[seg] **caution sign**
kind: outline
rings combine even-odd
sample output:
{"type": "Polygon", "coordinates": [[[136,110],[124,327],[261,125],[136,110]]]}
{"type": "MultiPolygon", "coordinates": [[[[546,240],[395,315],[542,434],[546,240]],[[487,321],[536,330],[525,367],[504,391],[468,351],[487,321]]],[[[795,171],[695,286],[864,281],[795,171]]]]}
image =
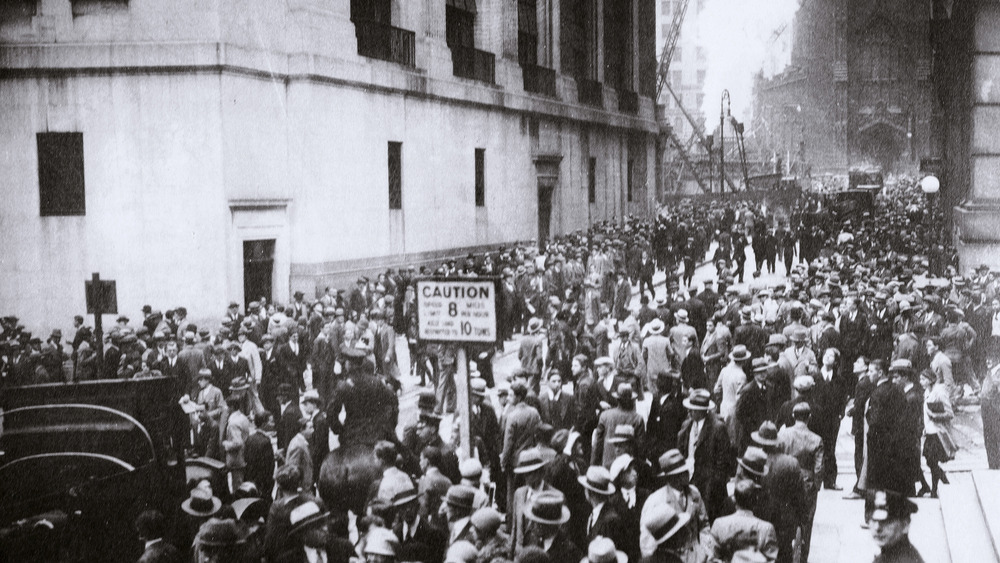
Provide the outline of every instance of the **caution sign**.
{"type": "Polygon", "coordinates": [[[433,278],[416,280],[416,296],[418,331],[418,339],[428,341],[486,343],[497,341],[497,279],[475,279],[433,278]]]}

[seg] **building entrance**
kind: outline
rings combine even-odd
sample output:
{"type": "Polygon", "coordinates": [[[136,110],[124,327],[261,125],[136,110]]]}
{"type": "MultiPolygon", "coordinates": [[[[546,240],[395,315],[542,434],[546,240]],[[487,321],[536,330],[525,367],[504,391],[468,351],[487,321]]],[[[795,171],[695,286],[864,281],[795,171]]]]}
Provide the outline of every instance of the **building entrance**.
{"type": "Polygon", "coordinates": [[[248,240],[243,242],[244,306],[253,301],[257,301],[263,296],[269,303],[273,301],[272,295],[275,242],[274,238],[264,240],[248,240]]]}
{"type": "Polygon", "coordinates": [[[544,249],[550,236],[552,207],[552,196],[555,186],[555,180],[552,178],[538,178],[538,242],[540,251],[544,249]]]}

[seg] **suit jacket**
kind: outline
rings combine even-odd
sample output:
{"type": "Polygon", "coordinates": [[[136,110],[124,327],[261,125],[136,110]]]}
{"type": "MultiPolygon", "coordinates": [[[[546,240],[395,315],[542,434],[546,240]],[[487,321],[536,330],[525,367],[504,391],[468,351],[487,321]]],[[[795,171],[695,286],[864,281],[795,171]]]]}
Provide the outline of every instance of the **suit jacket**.
{"type": "Polygon", "coordinates": [[[798,461],[794,457],[781,453],[768,455],[768,473],[763,479],[763,491],[766,504],[760,516],[774,525],[777,530],[792,530],[804,521],[806,515],[805,486],[798,461]]]}
{"type": "Polygon", "coordinates": [[[541,407],[539,413],[543,421],[553,426],[555,430],[568,429],[572,427],[575,422],[576,415],[574,394],[563,391],[555,402],[550,399],[548,391],[543,391],[538,399],[541,407]]]}
{"type": "Polygon", "coordinates": [[[615,429],[620,425],[628,425],[634,427],[634,442],[639,449],[643,448],[645,444],[645,427],[642,417],[634,410],[624,410],[619,407],[614,407],[601,413],[594,437],[594,445],[591,457],[591,464],[609,467],[617,456],[617,449],[609,441],[613,436],[615,429]]]}
{"type": "MultiPolygon", "coordinates": [[[[569,537],[563,529],[559,529],[550,547],[546,552],[548,554],[550,563],[577,563],[586,558],[586,552],[581,550],[569,537]]],[[[543,540],[537,534],[534,530],[529,530],[524,546],[535,546],[544,548],[543,540]]]]}
{"type": "Polygon", "coordinates": [[[233,362],[228,356],[223,359],[221,368],[217,360],[213,359],[208,363],[208,367],[211,371],[213,384],[221,389],[228,389],[231,382],[231,377],[230,375],[233,371],[233,362]]]}
{"type": "MultiPolygon", "coordinates": [[[[196,398],[195,390],[197,387],[190,372],[188,370],[188,364],[178,356],[171,367],[170,359],[164,356],[157,363],[153,368],[158,370],[164,375],[174,379],[174,390],[175,400],[179,400],[182,395],[187,394],[193,399],[196,398]]],[[[105,368],[109,359],[105,358],[105,368]]],[[[115,366],[117,370],[117,358],[115,366]]]]}
{"type": "Polygon", "coordinates": [[[628,527],[630,520],[627,514],[623,514],[621,508],[620,497],[615,496],[604,504],[595,522],[590,522],[592,512],[587,517],[587,540],[588,544],[599,536],[605,537],[613,540],[618,549],[628,552],[629,540],[628,527]]]}
{"type": "Polygon", "coordinates": [[[886,489],[904,493],[914,486],[911,468],[906,462],[907,436],[903,429],[905,425],[907,405],[905,395],[899,387],[887,381],[876,385],[870,396],[866,419],[868,424],[867,439],[868,464],[867,483],[869,489],[886,489]]]}
{"type": "MultiPolygon", "coordinates": [[[[526,519],[524,515],[530,504],[527,498],[529,488],[525,485],[518,488],[514,491],[512,503],[507,508],[506,522],[512,542],[511,543],[512,552],[511,556],[518,551],[525,545],[531,545],[525,543],[530,521],[526,519]]],[[[555,490],[549,483],[542,483],[542,491],[551,490],[555,490]]]]}
{"type": "Polygon", "coordinates": [[[423,563],[438,563],[444,559],[449,538],[447,529],[442,528],[427,521],[424,516],[420,516],[415,531],[408,529],[408,536],[403,538],[403,525],[398,520],[393,527],[393,531],[400,540],[400,546],[399,561],[417,561],[423,563]]]}
{"type": "MultiPolygon", "coordinates": [[[[714,413],[709,412],[700,431],[694,453],[695,457],[691,482],[701,493],[709,513],[710,517],[714,518],[724,512],[729,503],[727,482],[736,472],[736,457],[726,425],[720,421],[714,413]]],[[[677,448],[687,456],[692,420],[688,418],[684,423],[678,436],[677,448]]]]}
{"type": "Polygon", "coordinates": [[[785,453],[793,457],[798,461],[808,493],[817,493],[822,480],[821,474],[823,463],[823,450],[822,441],[819,435],[811,431],[806,427],[796,426],[781,428],[778,433],[778,438],[784,448],[785,453]]]}
{"type": "Polygon", "coordinates": [[[287,377],[286,381],[301,391],[305,389],[303,377],[303,373],[305,369],[308,355],[300,339],[297,353],[293,351],[290,345],[286,343],[278,348],[278,353],[282,358],[284,367],[287,373],[287,377]]]}
{"type": "Polygon", "coordinates": [[[623,279],[622,281],[616,284],[612,309],[613,316],[620,322],[629,316],[629,307],[632,296],[632,292],[631,287],[627,280],[623,279]]]}
{"type": "Polygon", "coordinates": [[[734,413],[734,428],[736,433],[735,440],[737,448],[736,452],[740,456],[750,443],[750,434],[758,429],[765,420],[773,420],[774,416],[770,411],[770,406],[768,390],[763,388],[752,379],[741,389],[734,413]]]}
{"type": "Polygon", "coordinates": [[[850,314],[846,314],[840,317],[839,324],[839,328],[842,351],[847,357],[849,361],[853,361],[857,356],[866,354],[868,349],[867,342],[869,335],[870,326],[866,317],[862,312],[858,311],[853,322],[850,314]]]}
{"type": "Polygon", "coordinates": [[[314,431],[309,440],[309,447],[314,467],[314,475],[319,475],[319,470],[329,451],[329,433],[330,431],[326,415],[323,411],[319,411],[314,414],[312,421],[314,431]]]}
{"type": "Polygon", "coordinates": [[[754,548],[767,557],[768,561],[774,561],[777,557],[778,551],[777,536],[775,528],[772,524],[754,515],[750,510],[738,509],[734,514],[717,518],[712,525],[711,530],[712,541],[709,551],[716,559],[728,561],[734,552],[746,548],[754,548]]]}
{"type": "Polygon", "coordinates": [[[541,422],[541,418],[537,410],[525,403],[518,403],[510,408],[505,414],[505,419],[503,425],[503,447],[500,459],[501,466],[508,474],[516,464],[518,455],[520,451],[534,444],[537,429],[541,422]]]}
{"type": "Polygon", "coordinates": [[[302,417],[302,413],[298,404],[293,400],[280,416],[276,424],[277,440],[277,448],[280,450],[285,450],[292,439],[298,432],[299,426],[299,421],[302,417]]]}
{"type": "Polygon", "coordinates": [[[247,438],[244,448],[244,455],[246,463],[244,474],[245,480],[255,483],[259,491],[272,491],[274,483],[275,461],[274,449],[270,439],[266,434],[258,430],[254,432],[247,438]]]}
{"type": "Polygon", "coordinates": [[[676,447],[678,434],[687,415],[687,411],[682,405],[683,397],[679,392],[665,398],[658,394],[651,403],[647,422],[646,455],[651,462],[656,463],[660,455],[667,451],[676,447]]]}

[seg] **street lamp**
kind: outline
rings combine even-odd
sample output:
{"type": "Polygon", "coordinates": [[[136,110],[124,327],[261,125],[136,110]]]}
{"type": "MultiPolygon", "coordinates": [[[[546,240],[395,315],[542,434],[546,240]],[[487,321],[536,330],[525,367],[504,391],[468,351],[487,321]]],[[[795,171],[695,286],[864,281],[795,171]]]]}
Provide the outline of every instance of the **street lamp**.
{"type": "MultiPolygon", "coordinates": [[[[940,234],[939,223],[936,211],[936,198],[940,188],[940,180],[932,174],[920,180],[919,184],[922,191],[925,195],[927,199],[928,213],[928,223],[926,232],[928,239],[928,247],[935,248],[939,243],[940,234]],[[936,245],[932,247],[929,245],[936,245]]],[[[929,258],[933,261],[932,268],[936,273],[938,265],[933,254],[929,258]]]]}

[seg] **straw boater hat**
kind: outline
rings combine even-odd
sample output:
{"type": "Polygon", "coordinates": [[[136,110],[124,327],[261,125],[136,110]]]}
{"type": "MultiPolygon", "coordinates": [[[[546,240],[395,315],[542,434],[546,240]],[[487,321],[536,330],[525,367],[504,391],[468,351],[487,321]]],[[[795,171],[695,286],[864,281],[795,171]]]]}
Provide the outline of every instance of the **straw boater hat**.
{"type": "Polygon", "coordinates": [[[618,399],[624,397],[636,398],[636,395],[633,390],[631,383],[623,383],[618,384],[616,391],[612,393],[612,398],[618,399]]]}
{"type": "Polygon", "coordinates": [[[291,535],[302,531],[317,523],[324,521],[330,515],[327,511],[323,509],[315,502],[311,500],[307,500],[293,508],[289,514],[289,520],[291,527],[288,533],[291,535]]]}
{"type": "Polygon", "coordinates": [[[530,505],[524,515],[527,519],[540,524],[559,525],[566,523],[570,518],[570,511],[565,505],[565,497],[561,492],[554,490],[550,491],[546,490],[534,496],[530,505]]]}
{"type": "Polygon", "coordinates": [[[610,469],[610,474],[613,481],[617,480],[620,475],[631,465],[634,463],[635,459],[629,454],[620,454],[612,463],[610,469]]]}
{"type": "Polygon", "coordinates": [[[710,393],[704,389],[693,389],[688,397],[682,401],[683,406],[689,410],[712,410],[715,408],[715,404],[711,399],[710,393]]]}
{"type": "Polygon", "coordinates": [[[741,361],[745,361],[751,359],[751,354],[745,345],[740,344],[734,347],[729,356],[733,360],[738,362],[741,361]]]}
{"type": "Polygon", "coordinates": [[[528,333],[537,333],[541,329],[543,325],[543,320],[534,317],[529,320],[528,325],[528,333]]]}
{"type": "Polygon", "coordinates": [[[647,328],[649,334],[654,335],[661,335],[665,328],[665,324],[662,320],[657,318],[653,320],[646,325],[646,330],[647,328]]]}

